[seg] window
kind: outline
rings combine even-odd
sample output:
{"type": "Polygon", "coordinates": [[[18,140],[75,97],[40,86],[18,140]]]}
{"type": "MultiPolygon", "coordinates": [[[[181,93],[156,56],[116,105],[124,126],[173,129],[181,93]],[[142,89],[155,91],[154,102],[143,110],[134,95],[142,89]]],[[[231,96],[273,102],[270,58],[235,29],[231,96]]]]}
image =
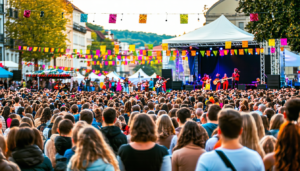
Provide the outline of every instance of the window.
{"type": "Polygon", "coordinates": [[[244,30],[244,22],[239,22],[238,25],[239,23],[239,28],[243,30],[244,30]]]}
{"type": "Polygon", "coordinates": [[[18,18],[18,10],[15,10],[14,12],[14,16],[17,20],[18,18]]]}
{"type": "Polygon", "coordinates": [[[15,54],[15,62],[18,63],[18,56],[19,55],[15,54]]]}
{"type": "Polygon", "coordinates": [[[5,58],[6,60],[4,61],[8,61],[9,59],[9,53],[7,53],[5,58]]]}
{"type": "Polygon", "coordinates": [[[11,58],[10,61],[13,61],[13,54],[11,54],[11,58]]]}

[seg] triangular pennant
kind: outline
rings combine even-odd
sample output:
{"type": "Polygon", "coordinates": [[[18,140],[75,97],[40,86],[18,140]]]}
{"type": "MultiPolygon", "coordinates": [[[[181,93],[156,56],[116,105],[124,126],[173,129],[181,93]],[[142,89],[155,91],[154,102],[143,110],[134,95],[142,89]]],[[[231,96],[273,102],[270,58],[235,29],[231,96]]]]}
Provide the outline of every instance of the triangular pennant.
{"type": "Polygon", "coordinates": [[[248,49],[244,49],[245,53],[247,54],[248,53],[248,49]]]}
{"type": "Polygon", "coordinates": [[[217,50],[214,50],[213,53],[216,57],[218,52],[217,50]]]}
{"type": "Polygon", "coordinates": [[[237,55],[237,49],[234,49],[234,54],[237,55]]]}
{"type": "Polygon", "coordinates": [[[203,58],[205,54],[205,51],[200,51],[200,52],[202,56],[203,58]]]}

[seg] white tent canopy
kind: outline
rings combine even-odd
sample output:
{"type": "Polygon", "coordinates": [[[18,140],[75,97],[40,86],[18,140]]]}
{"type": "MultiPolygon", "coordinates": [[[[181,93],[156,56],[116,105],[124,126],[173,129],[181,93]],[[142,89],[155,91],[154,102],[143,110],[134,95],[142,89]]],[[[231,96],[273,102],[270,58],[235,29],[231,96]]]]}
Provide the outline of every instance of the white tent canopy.
{"type": "Polygon", "coordinates": [[[107,75],[105,76],[108,77],[110,79],[114,78],[114,80],[117,80],[121,77],[119,75],[114,72],[112,72],[107,75]]]}
{"type": "Polygon", "coordinates": [[[84,81],[84,76],[82,75],[78,72],[76,72],[76,74],[77,76],[72,79],[79,81],[77,82],[80,83],[83,79],[84,81]]]}
{"type": "Polygon", "coordinates": [[[129,79],[132,78],[143,78],[141,79],[146,78],[150,78],[150,76],[149,76],[141,69],[139,69],[136,73],[128,77],[129,79]]]}
{"type": "Polygon", "coordinates": [[[96,79],[100,80],[100,76],[97,75],[93,73],[92,73],[88,75],[90,76],[88,77],[92,80],[90,81],[95,81],[96,79]]]}
{"type": "MultiPolygon", "coordinates": [[[[285,52],[285,67],[299,67],[300,65],[300,57],[299,55],[294,53],[287,50],[283,51],[285,52]]],[[[283,55],[283,52],[279,53],[282,55],[283,55]]]]}
{"type": "Polygon", "coordinates": [[[156,78],[157,76],[157,74],[155,73],[150,76],[152,78],[156,78]]]}
{"type": "Polygon", "coordinates": [[[219,18],[212,22],[196,30],[186,34],[179,37],[174,38],[165,40],[163,40],[163,43],[208,43],[217,42],[234,41],[232,42],[239,41],[253,41],[254,39],[254,35],[242,30],[233,24],[223,15],[222,14],[219,18]]]}

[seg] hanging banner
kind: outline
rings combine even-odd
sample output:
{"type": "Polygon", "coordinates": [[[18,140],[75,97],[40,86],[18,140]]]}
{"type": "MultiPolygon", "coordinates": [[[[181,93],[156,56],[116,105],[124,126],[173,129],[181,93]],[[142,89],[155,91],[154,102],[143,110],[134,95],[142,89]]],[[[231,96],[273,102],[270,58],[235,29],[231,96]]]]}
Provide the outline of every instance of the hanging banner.
{"type": "Polygon", "coordinates": [[[260,48],[256,48],[256,52],[258,56],[260,53],[260,48]]]}
{"type": "Polygon", "coordinates": [[[208,56],[212,55],[210,53],[212,52],[209,50],[207,50],[206,53],[207,57],[208,56]]]}
{"type": "Polygon", "coordinates": [[[86,55],[89,55],[90,54],[90,50],[86,50],[86,55]]]}
{"type": "Polygon", "coordinates": [[[148,51],[148,56],[152,56],[152,51],[148,51]]]}
{"type": "Polygon", "coordinates": [[[226,41],[225,44],[225,49],[231,49],[231,45],[232,45],[231,41],[226,41]]]}
{"type": "Polygon", "coordinates": [[[281,46],[287,46],[287,38],[281,38],[281,46]]]}
{"type": "Polygon", "coordinates": [[[205,51],[200,51],[200,52],[203,58],[205,55],[205,51]]]}
{"type": "Polygon", "coordinates": [[[242,41],[242,46],[243,48],[247,48],[248,46],[248,41],[242,41]]]}
{"type": "Polygon", "coordinates": [[[260,51],[262,53],[264,53],[264,48],[261,48],[260,51]]]}
{"type": "Polygon", "coordinates": [[[253,55],[253,49],[251,48],[248,49],[249,54],[253,55]]]}
{"type": "Polygon", "coordinates": [[[117,19],[117,14],[110,14],[109,17],[109,23],[115,24],[117,19]]]}
{"type": "Polygon", "coordinates": [[[269,46],[275,46],[275,39],[269,39],[269,46]]]}
{"type": "Polygon", "coordinates": [[[140,14],[139,17],[139,23],[142,24],[146,24],[147,20],[147,14],[140,14]]]}
{"type": "Polygon", "coordinates": [[[192,50],[191,52],[191,56],[196,56],[196,50],[192,50]]]}
{"type": "Polygon", "coordinates": [[[216,57],[218,52],[217,50],[214,50],[213,53],[216,57]]]}
{"type": "Polygon", "coordinates": [[[228,55],[229,50],[224,50],[224,55],[228,55]]]}
{"type": "Polygon", "coordinates": [[[271,53],[275,53],[276,52],[276,48],[274,47],[271,48],[271,53]]]}
{"type": "Polygon", "coordinates": [[[88,14],[83,14],[82,12],[81,17],[80,23],[81,22],[85,22],[86,23],[88,19],[88,14]]]}
{"type": "Polygon", "coordinates": [[[168,44],[166,43],[162,43],[162,47],[163,51],[167,51],[168,49],[168,44]]]}
{"type": "Polygon", "coordinates": [[[243,49],[239,49],[239,55],[244,55],[244,50],[243,49]]]}
{"type": "Polygon", "coordinates": [[[148,45],[148,49],[152,50],[153,48],[153,44],[148,44],[147,47],[148,45]]]}
{"type": "Polygon", "coordinates": [[[230,51],[231,53],[229,54],[234,55],[235,51],[234,53],[234,49],[231,49],[230,51]]]}
{"type": "Polygon", "coordinates": [[[182,56],[186,56],[186,50],[183,50],[182,52],[182,56]]]}
{"type": "Polygon", "coordinates": [[[100,48],[101,53],[104,54],[105,54],[106,50],[106,46],[105,45],[101,45],[100,48]]]}
{"type": "Polygon", "coordinates": [[[180,14],[180,24],[188,24],[188,14],[180,14]]]}

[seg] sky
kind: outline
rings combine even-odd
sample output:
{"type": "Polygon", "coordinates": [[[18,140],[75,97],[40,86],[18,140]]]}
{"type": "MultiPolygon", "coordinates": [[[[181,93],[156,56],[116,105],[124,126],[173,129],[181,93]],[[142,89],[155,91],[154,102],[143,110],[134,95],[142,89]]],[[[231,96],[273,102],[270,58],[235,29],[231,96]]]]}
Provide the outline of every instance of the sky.
{"type": "Polygon", "coordinates": [[[187,33],[203,26],[205,19],[204,15],[202,13],[205,4],[209,9],[217,0],[73,0],[74,4],[83,11],[88,14],[88,22],[103,26],[107,30],[113,29],[124,30],[150,32],[159,34],[176,35],[182,35],[184,32],[187,33]],[[180,24],[180,14],[185,14],[189,13],[188,24],[180,24]],[[148,14],[146,24],[139,24],[139,14],[144,14],[148,14]],[[117,13],[117,20],[116,24],[109,24],[109,14],[114,14],[117,13]],[[200,21],[197,21],[199,17],[200,21]]]}

